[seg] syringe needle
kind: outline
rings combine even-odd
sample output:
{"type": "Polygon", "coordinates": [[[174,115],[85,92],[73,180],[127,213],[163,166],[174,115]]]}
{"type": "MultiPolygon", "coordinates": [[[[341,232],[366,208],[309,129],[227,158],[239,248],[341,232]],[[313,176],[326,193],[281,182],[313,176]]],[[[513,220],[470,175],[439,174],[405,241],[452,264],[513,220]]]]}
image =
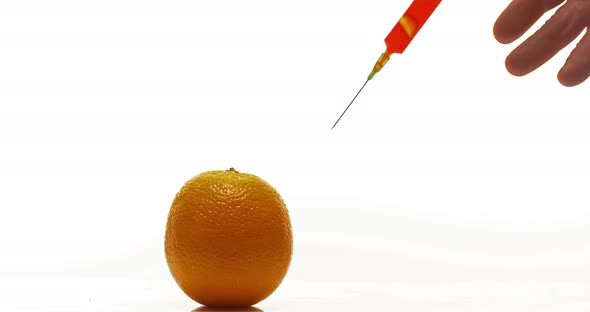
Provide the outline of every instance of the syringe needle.
{"type": "Polygon", "coordinates": [[[372,71],[369,75],[367,80],[333,126],[333,130],[348,109],[352,104],[368,82],[382,69],[389,60],[391,55],[395,53],[402,54],[407,47],[442,0],[413,0],[412,3],[385,39],[386,51],[382,53],[378,60],[375,64],[372,71]]]}
{"type": "Polygon", "coordinates": [[[333,129],[344,115],[349,108],[364,88],[369,81],[373,79],[376,74],[382,69],[389,60],[390,56],[390,53],[382,53],[378,60],[375,64],[371,72],[368,76],[366,81],[346,108],[331,129],[333,129]]]}
{"type": "Polygon", "coordinates": [[[358,96],[366,85],[370,79],[367,79],[366,81],[357,93],[352,100],[348,105],[344,111],[340,116],[331,129],[335,129],[334,128],[338,123],[340,120],[344,115],[349,108],[358,96]]]}

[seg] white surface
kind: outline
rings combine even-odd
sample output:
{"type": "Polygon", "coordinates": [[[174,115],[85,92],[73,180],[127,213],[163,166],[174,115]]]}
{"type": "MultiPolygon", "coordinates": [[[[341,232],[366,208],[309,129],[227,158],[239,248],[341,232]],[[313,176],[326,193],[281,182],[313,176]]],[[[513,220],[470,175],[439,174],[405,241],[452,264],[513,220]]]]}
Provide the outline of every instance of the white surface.
{"type": "MultiPolygon", "coordinates": [[[[299,281],[292,281],[286,283],[271,297],[255,306],[262,311],[294,312],[303,311],[390,311],[395,310],[412,311],[434,311],[462,312],[473,311],[491,312],[502,311],[536,311],[545,312],[566,311],[570,312],[587,311],[590,307],[590,300],[587,295],[590,290],[588,284],[570,283],[505,282],[432,283],[314,283],[299,281]]],[[[77,311],[150,312],[154,311],[190,312],[198,308],[205,311],[230,312],[248,311],[247,309],[239,310],[208,310],[187,299],[166,281],[155,280],[101,279],[17,279],[3,281],[0,285],[3,294],[10,294],[0,305],[6,311],[31,311],[64,312],[77,311]]]]}
{"type": "Polygon", "coordinates": [[[382,40],[411,1],[166,1],[6,1],[0,2],[0,282],[17,304],[30,303],[35,311],[53,297],[52,304],[86,306],[86,296],[95,297],[94,305],[114,303],[103,310],[156,311],[144,299],[161,308],[189,311],[194,305],[179,295],[169,276],[163,254],[164,224],[173,195],[187,179],[202,171],[230,168],[257,174],[279,189],[290,209],[295,235],[295,255],[286,281],[305,281],[313,286],[286,283],[274,301],[260,307],[268,311],[361,309],[365,303],[378,310],[392,309],[454,311],[533,306],[583,309],[588,304],[579,294],[590,282],[590,206],[589,83],[571,89],[560,86],[555,77],[571,46],[544,67],[525,78],[512,77],[503,69],[504,58],[515,45],[501,46],[492,37],[492,24],[509,1],[444,1],[404,54],[395,56],[365,90],[334,131],[330,127],[363,82],[384,47],[382,40]],[[156,279],[128,297],[135,284],[120,284],[107,279],[156,279]],[[52,278],[79,278],[87,288],[72,288],[75,283],[60,282],[53,288],[52,278]],[[352,297],[338,297],[341,290],[361,293],[352,297]],[[28,279],[43,279],[29,290],[28,279]],[[93,278],[106,278],[94,288],[93,278]],[[366,282],[393,285],[369,287],[366,282]],[[162,299],[153,294],[165,287],[162,299]]]}

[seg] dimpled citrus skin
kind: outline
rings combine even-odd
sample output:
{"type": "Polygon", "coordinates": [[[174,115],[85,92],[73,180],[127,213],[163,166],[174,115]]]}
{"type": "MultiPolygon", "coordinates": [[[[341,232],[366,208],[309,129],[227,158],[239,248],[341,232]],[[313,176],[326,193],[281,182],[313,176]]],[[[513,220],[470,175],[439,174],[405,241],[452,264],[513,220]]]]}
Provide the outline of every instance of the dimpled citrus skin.
{"type": "Polygon", "coordinates": [[[165,236],[165,253],[170,272],[183,292],[195,301],[203,305],[213,307],[248,307],[263,300],[273,293],[284,279],[291,261],[293,245],[291,224],[287,208],[278,192],[269,184],[255,175],[237,172],[233,168],[226,171],[211,171],[200,174],[185,183],[174,199],[168,217],[165,236]]]}

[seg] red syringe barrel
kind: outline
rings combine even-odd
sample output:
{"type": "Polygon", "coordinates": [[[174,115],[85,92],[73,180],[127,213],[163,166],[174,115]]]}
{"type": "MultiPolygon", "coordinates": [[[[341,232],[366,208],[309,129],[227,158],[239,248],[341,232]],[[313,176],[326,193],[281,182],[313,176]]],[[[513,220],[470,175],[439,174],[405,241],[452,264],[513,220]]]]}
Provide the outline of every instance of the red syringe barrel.
{"type": "Polygon", "coordinates": [[[443,0],[414,0],[395,26],[385,39],[386,51],[379,57],[367,79],[371,80],[385,65],[389,61],[390,57],[393,53],[403,53],[404,51],[440,3],[443,0]]]}
{"type": "Polygon", "coordinates": [[[412,40],[440,3],[442,0],[414,0],[395,26],[385,39],[387,50],[390,54],[395,53],[403,53],[412,40]]]}

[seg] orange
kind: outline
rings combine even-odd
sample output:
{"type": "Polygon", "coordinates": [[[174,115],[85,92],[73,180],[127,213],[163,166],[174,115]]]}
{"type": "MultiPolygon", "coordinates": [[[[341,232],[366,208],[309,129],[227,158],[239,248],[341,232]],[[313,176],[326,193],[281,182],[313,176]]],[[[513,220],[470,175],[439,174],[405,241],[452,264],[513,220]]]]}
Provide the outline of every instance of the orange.
{"type": "Polygon", "coordinates": [[[277,289],[286,275],[291,261],[293,245],[292,230],[288,209],[280,195],[270,184],[255,175],[238,172],[232,168],[226,171],[220,170],[204,172],[194,177],[184,184],[174,198],[168,217],[165,236],[165,255],[171,273],[176,282],[185,294],[200,304],[211,307],[249,307],[267,298],[277,289]]]}

